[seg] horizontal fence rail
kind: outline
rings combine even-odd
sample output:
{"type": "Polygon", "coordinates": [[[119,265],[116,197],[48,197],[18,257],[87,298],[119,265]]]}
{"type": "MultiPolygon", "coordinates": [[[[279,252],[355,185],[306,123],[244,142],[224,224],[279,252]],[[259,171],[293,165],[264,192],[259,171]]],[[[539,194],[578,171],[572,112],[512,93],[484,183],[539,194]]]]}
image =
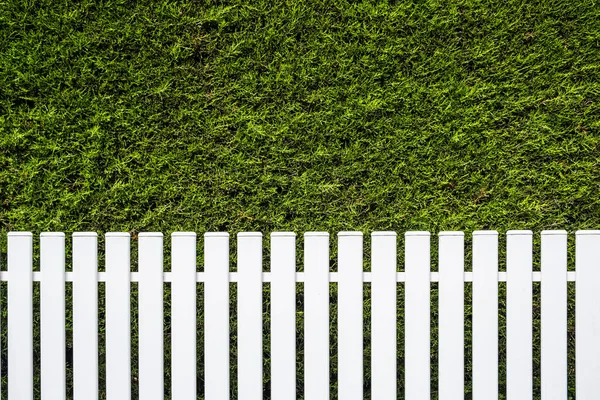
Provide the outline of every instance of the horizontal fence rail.
{"type": "MultiPolygon", "coordinates": [[[[207,281],[205,272],[197,272],[190,278],[199,283],[207,281]]],[[[403,272],[397,272],[391,278],[397,282],[406,282],[406,274],[403,272]]],[[[261,272],[261,281],[267,283],[272,282],[272,272],[261,272]]],[[[236,272],[228,272],[228,282],[237,283],[240,275],[236,272]]],[[[173,272],[162,272],[163,282],[169,283],[173,281],[173,272]]],[[[373,282],[373,274],[370,272],[362,272],[362,282],[373,282]]],[[[541,282],[542,275],[540,271],[533,271],[531,275],[532,282],[541,282]]],[[[328,281],[333,283],[338,282],[338,272],[329,272],[327,275],[328,281]]],[[[431,271],[429,276],[430,282],[440,282],[440,273],[431,271]]],[[[32,276],[32,282],[42,282],[42,273],[38,271],[33,271],[32,276]]],[[[305,272],[295,272],[295,282],[305,282],[305,272]]],[[[464,282],[473,282],[473,272],[464,272],[462,278],[464,282]]],[[[576,271],[568,271],[566,277],[567,282],[575,282],[576,278],[576,271]]],[[[502,271],[497,272],[498,282],[507,282],[507,273],[502,271]]],[[[74,272],[65,272],[64,277],[65,282],[74,282],[74,272]]],[[[129,278],[130,282],[139,282],[139,272],[130,272],[129,278]]],[[[106,272],[97,272],[97,282],[106,282],[106,272]]],[[[8,271],[0,271],[0,281],[8,282],[9,278],[8,271]]]]}
{"type": "Polygon", "coordinates": [[[41,233],[39,244],[39,271],[34,271],[34,238],[30,232],[8,232],[7,271],[0,271],[0,281],[7,282],[7,324],[8,359],[0,362],[8,366],[8,400],[34,399],[34,329],[39,329],[41,399],[65,399],[69,390],[66,371],[66,283],[72,284],[72,393],[75,400],[99,399],[100,349],[104,347],[106,399],[131,399],[134,378],[140,400],[164,399],[167,385],[172,399],[193,399],[224,400],[234,397],[248,400],[297,398],[297,353],[303,351],[303,398],[328,400],[336,377],[337,399],[373,399],[444,400],[464,398],[466,378],[471,382],[473,400],[499,399],[505,395],[499,391],[499,296],[502,283],[506,317],[506,399],[513,400],[534,398],[534,313],[540,311],[541,351],[541,397],[545,400],[568,400],[568,379],[574,374],[577,399],[600,399],[600,231],[575,232],[575,269],[568,271],[567,231],[542,231],[539,271],[534,271],[533,233],[529,231],[507,231],[505,259],[499,260],[499,234],[495,231],[474,231],[470,247],[472,271],[465,271],[465,241],[463,232],[439,232],[436,260],[432,260],[431,235],[427,232],[406,232],[400,246],[395,232],[372,232],[370,242],[370,272],[364,271],[364,240],[361,232],[339,232],[337,239],[337,271],[331,271],[330,236],[323,232],[305,232],[302,253],[303,271],[298,271],[295,233],[275,232],[270,235],[269,260],[265,263],[262,233],[251,232],[238,233],[236,250],[237,272],[230,271],[230,238],[228,233],[206,233],[201,244],[193,232],[175,232],[170,237],[170,272],[164,272],[164,236],[154,231],[137,235],[137,271],[131,271],[132,237],[127,233],[105,233],[103,250],[99,250],[97,233],[73,233],[70,258],[66,253],[66,236],[62,233],[41,233]],[[568,369],[568,282],[575,282],[575,367],[568,369]],[[472,368],[465,369],[466,309],[471,313],[472,368]],[[170,372],[165,374],[165,309],[170,310],[170,372]],[[270,335],[263,336],[264,283],[268,283],[270,335]],[[335,375],[331,370],[330,330],[334,316],[337,324],[335,375]],[[370,285],[370,325],[367,333],[364,325],[365,283],[370,285]],[[432,359],[432,314],[437,320],[437,353],[432,359]],[[236,285],[235,322],[230,314],[231,283],[236,285]],[[232,334],[235,334],[236,381],[232,384],[232,334]],[[539,281],[541,303],[535,311],[533,286],[539,281]],[[302,349],[298,348],[297,316],[302,315],[302,349]],[[270,373],[264,369],[265,339],[269,347],[270,373]],[[104,300],[105,320],[101,327],[98,318],[100,300],[104,300]],[[136,377],[132,376],[132,350],[138,353],[136,377]],[[473,301],[465,302],[466,282],[470,285],[473,301]],[[365,340],[370,339],[370,360],[365,359],[365,340]],[[302,310],[297,310],[297,291],[303,294],[302,310]],[[203,284],[202,303],[198,303],[197,284],[203,284]],[[39,289],[39,320],[33,300],[39,289]],[[203,342],[203,359],[197,354],[199,336],[203,342]],[[132,321],[132,299],[137,301],[136,319],[132,321]],[[404,262],[398,262],[398,250],[404,249],[404,262]],[[331,296],[336,296],[335,311],[330,310],[331,296]],[[104,284],[104,297],[99,299],[99,283],[104,284]],[[201,253],[203,272],[199,272],[197,257],[201,253]],[[397,372],[400,368],[405,372],[400,385],[397,372]],[[269,391],[262,384],[268,372],[269,391]],[[99,271],[99,259],[104,259],[104,271],[99,271]],[[170,292],[170,304],[165,303],[165,292],[170,292]],[[400,307],[398,301],[400,291],[405,299],[400,307]],[[402,310],[403,324],[399,324],[399,306],[402,310]],[[436,373],[437,384],[432,385],[432,372],[436,373]],[[67,271],[67,259],[71,260],[72,271],[67,271]],[[499,271],[501,261],[507,270],[499,271]]]}

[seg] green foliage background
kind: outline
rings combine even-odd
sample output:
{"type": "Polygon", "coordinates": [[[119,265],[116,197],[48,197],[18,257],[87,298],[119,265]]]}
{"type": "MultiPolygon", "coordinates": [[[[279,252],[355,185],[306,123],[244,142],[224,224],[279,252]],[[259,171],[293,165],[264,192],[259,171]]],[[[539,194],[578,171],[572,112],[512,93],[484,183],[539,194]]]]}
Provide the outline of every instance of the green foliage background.
{"type": "MultiPolygon", "coordinates": [[[[140,231],[230,231],[327,231],[422,230],[465,230],[468,244],[471,230],[546,229],[598,229],[600,214],[600,9],[595,1],[341,1],[114,1],[0,0],[0,221],[2,260],[4,265],[7,231],[128,231],[134,236],[140,231]]],[[[6,356],[6,311],[3,307],[3,352],[6,356]]],[[[6,390],[6,366],[4,362],[2,390],[6,390]]],[[[368,323],[368,295],[365,316],[368,323]]]]}

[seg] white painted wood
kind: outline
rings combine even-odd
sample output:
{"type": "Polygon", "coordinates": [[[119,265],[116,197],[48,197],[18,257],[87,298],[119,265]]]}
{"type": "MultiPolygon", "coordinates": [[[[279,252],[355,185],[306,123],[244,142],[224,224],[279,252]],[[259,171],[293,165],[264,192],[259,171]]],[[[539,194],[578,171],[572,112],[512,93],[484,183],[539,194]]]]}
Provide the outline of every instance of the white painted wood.
{"type": "Polygon", "coordinates": [[[600,342],[599,338],[600,328],[600,308],[599,304],[600,284],[600,231],[576,231],[576,271],[577,275],[576,288],[576,392],[577,400],[588,400],[597,399],[600,395],[600,342]]]}
{"type": "Polygon", "coordinates": [[[41,395],[42,400],[49,399],[56,400],[65,399],[66,393],[65,335],[65,233],[40,233],[40,268],[42,273],[40,310],[41,314],[41,395]]]}
{"type": "Polygon", "coordinates": [[[229,234],[213,232],[204,234],[204,264],[205,274],[204,297],[204,310],[205,392],[206,400],[226,400],[230,399],[229,358],[230,354],[229,343],[229,234]]]}
{"type": "Polygon", "coordinates": [[[192,232],[173,232],[171,238],[172,283],[171,288],[171,342],[172,352],[171,357],[172,361],[171,372],[171,392],[173,400],[195,400],[197,392],[196,341],[196,320],[197,316],[196,295],[197,286],[196,281],[196,234],[192,232]]]}
{"type": "Polygon", "coordinates": [[[73,249],[72,259],[73,265],[73,390],[74,400],[98,400],[98,380],[99,376],[98,361],[98,253],[97,234],[93,232],[75,232],[72,237],[73,249]]]}
{"type": "Polygon", "coordinates": [[[205,364],[206,398],[212,400],[229,399],[229,281],[238,282],[239,399],[262,399],[262,282],[271,282],[271,391],[273,399],[295,398],[295,281],[305,281],[305,398],[329,399],[329,282],[339,282],[338,392],[340,399],[362,399],[363,361],[362,282],[372,282],[372,398],[387,399],[396,396],[396,281],[406,281],[406,399],[429,399],[430,305],[430,282],[439,282],[439,399],[464,398],[464,282],[473,281],[473,399],[498,399],[498,281],[507,281],[507,399],[530,399],[532,395],[532,281],[542,281],[542,400],[567,400],[567,281],[577,280],[577,366],[577,398],[595,399],[600,391],[600,347],[597,334],[600,330],[600,308],[596,306],[600,283],[600,231],[577,231],[577,272],[567,272],[567,233],[563,231],[542,231],[542,272],[532,272],[532,232],[511,230],[507,234],[507,272],[498,272],[498,239],[496,231],[473,232],[473,273],[464,273],[464,240],[461,232],[440,232],[440,273],[430,273],[428,232],[408,232],[406,236],[406,272],[396,272],[396,238],[394,232],[374,232],[372,236],[372,272],[362,272],[362,233],[342,231],[339,236],[339,272],[329,273],[329,235],[322,233],[305,234],[305,272],[295,273],[295,236],[292,232],[273,233],[271,245],[271,272],[262,272],[262,236],[257,233],[239,234],[238,273],[228,272],[229,244],[228,234],[206,234],[205,272],[196,272],[195,233],[173,233],[173,272],[162,272],[162,234],[140,233],[139,272],[130,273],[129,234],[108,233],[106,237],[106,273],[97,273],[97,235],[90,231],[73,234],[73,273],[65,273],[64,233],[41,234],[41,272],[32,272],[32,234],[25,232],[9,233],[8,272],[0,272],[0,280],[8,281],[9,399],[33,399],[32,328],[32,281],[41,281],[41,398],[61,399],[65,397],[65,281],[73,281],[74,400],[98,399],[98,281],[106,281],[107,399],[129,399],[131,391],[130,336],[130,281],[139,282],[140,398],[163,398],[163,282],[172,282],[172,393],[175,400],[196,398],[196,283],[205,281],[205,364]]]}
{"type": "Polygon", "coordinates": [[[32,297],[32,255],[33,241],[31,232],[8,232],[8,271],[9,275],[8,294],[8,363],[10,367],[8,375],[8,400],[33,400],[33,350],[32,297]]]}
{"type": "Polygon", "coordinates": [[[406,273],[405,294],[405,400],[430,400],[430,263],[430,232],[405,232],[405,269],[406,273]]]}
{"type": "Polygon", "coordinates": [[[141,232],[138,236],[138,260],[139,278],[138,291],[139,363],[138,367],[139,375],[139,395],[142,400],[158,400],[164,398],[164,340],[163,331],[164,327],[163,314],[163,274],[164,270],[163,263],[163,235],[159,232],[141,232]]]}
{"type": "Polygon", "coordinates": [[[372,290],[371,317],[371,399],[389,400],[396,399],[397,389],[397,324],[396,316],[397,288],[396,278],[397,266],[397,236],[395,232],[373,232],[371,236],[372,240],[371,247],[372,290]]]}
{"type": "Polygon", "coordinates": [[[463,232],[439,232],[439,308],[438,312],[439,334],[438,342],[439,348],[439,362],[438,366],[439,400],[456,400],[464,398],[464,236],[463,232]]]}
{"type": "Polygon", "coordinates": [[[472,334],[473,368],[472,376],[473,394],[473,400],[498,400],[498,233],[494,231],[473,231],[473,283],[472,334]]]}
{"type": "Polygon", "coordinates": [[[106,392],[107,400],[129,400],[131,396],[131,356],[130,281],[130,237],[129,233],[110,232],[105,234],[106,290],[106,300],[105,304],[106,316],[106,392]]]}
{"type": "Polygon", "coordinates": [[[295,282],[296,262],[295,232],[277,232],[271,234],[271,329],[271,399],[276,400],[296,399],[296,286],[295,282]]]}
{"type": "Polygon", "coordinates": [[[243,232],[237,234],[237,263],[239,280],[237,296],[238,322],[237,330],[238,346],[238,399],[243,400],[257,400],[262,399],[263,390],[262,381],[262,276],[262,234],[258,232],[243,232]]]}
{"type": "MultiPolygon", "coordinates": [[[[532,278],[533,282],[541,282],[541,271],[532,271],[532,278]]],[[[575,271],[567,271],[567,282],[576,282],[576,275],[575,271]]],[[[271,282],[271,272],[262,272],[263,283],[271,282]]],[[[196,272],[196,282],[205,282],[205,276],[204,272],[196,272]]],[[[363,282],[372,282],[372,276],[371,272],[363,272],[363,282]]],[[[464,282],[473,282],[473,277],[472,272],[464,272],[464,282]]],[[[329,282],[335,283],[338,279],[337,272],[329,272],[329,282]]],[[[172,282],[172,272],[164,272],[163,275],[164,282],[172,282]]],[[[296,282],[305,282],[304,272],[296,272],[296,282]]],[[[405,282],[405,272],[397,272],[396,277],[397,282],[405,282]]],[[[432,271],[430,275],[431,282],[439,282],[439,273],[432,271]]],[[[8,282],[8,271],[0,271],[0,281],[8,282]]],[[[33,282],[41,282],[41,272],[33,271],[33,282]]],[[[106,282],[105,272],[97,272],[98,282],[106,282]]],[[[229,282],[237,282],[237,272],[229,272],[229,282]]],[[[498,272],[498,282],[506,282],[506,272],[498,272]]],[[[131,272],[130,277],[130,282],[138,282],[138,272],[131,272]]],[[[65,279],[66,282],[73,282],[73,272],[66,272],[65,279]]]]}
{"type": "Polygon", "coordinates": [[[532,231],[507,231],[507,345],[507,400],[531,399],[533,395],[532,382],[532,277],[532,231]]]}
{"type": "Polygon", "coordinates": [[[306,232],[304,236],[304,272],[305,276],[304,291],[304,393],[306,400],[329,400],[330,393],[329,370],[330,363],[329,336],[329,234],[325,232],[306,232]]]}
{"type": "Polygon", "coordinates": [[[363,283],[362,279],[363,267],[363,236],[361,232],[339,232],[338,237],[338,366],[338,396],[339,400],[363,399],[363,283]]]}
{"type": "Polygon", "coordinates": [[[567,400],[568,385],[567,380],[567,237],[567,231],[541,231],[541,271],[542,275],[541,286],[541,388],[542,400],[567,400]]]}

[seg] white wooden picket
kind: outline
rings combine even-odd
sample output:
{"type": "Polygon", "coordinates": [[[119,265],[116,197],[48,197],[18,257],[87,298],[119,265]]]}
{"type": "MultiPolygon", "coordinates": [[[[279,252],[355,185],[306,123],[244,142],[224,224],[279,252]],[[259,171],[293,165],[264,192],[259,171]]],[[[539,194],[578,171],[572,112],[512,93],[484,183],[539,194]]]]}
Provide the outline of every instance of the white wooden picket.
{"type": "Polygon", "coordinates": [[[262,234],[256,232],[238,233],[237,250],[238,284],[237,301],[238,323],[237,335],[238,361],[238,398],[242,400],[258,400],[262,398],[263,388],[262,367],[263,363],[262,318],[262,234]]]}
{"type": "Polygon", "coordinates": [[[139,359],[139,397],[147,400],[158,400],[164,398],[164,369],[163,302],[163,233],[139,233],[139,262],[138,260],[139,276],[138,291],[139,359]]]}
{"type": "Polygon", "coordinates": [[[296,399],[296,393],[296,268],[295,233],[289,232],[281,232],[271,234],[271,339],[271,399],[277,400],[296,399]]]}
{"type": "Polygon", "coordinates": [[[445,400],[460,399],[464,393],[464,234],[460,232],[440,232],[439,237],[439,332],[439,364],[438,368],[439,390],[439,400],[445,400]]]}
{"type": "Polygon", "coordinates": [[[386,400],[396,399],[397,393],[396,373],[397,369],[397,291],[396,277],[397,273],[397,236],[395,232],[372,232],[371,247],[372,280],[371,289],[372,296],[371,305],[371,330],[372,334],[371,347],[371,398],[386,400]]]}
{"type": "Polygon", "coordinates": [[[73,264],[73,394],[74,400],[98,400],[98,388],[99,369],[98,360],[98,241],[96,232],[74,233],[72,238],[73,248],[72,260],[73,264]]]}
{"type": "Polygon", "coordinates": [[[33,238],[31,233],[23,232],[10,232],[8,236],[8,271],[9,275],[8,296],[8,362],[10,369],[8,376],[8,395],[10,400],[23,399],[31,399],[33,395],[33,322],[32,277],[33,263],[32,258],[33,238]]]}
{"type": "Polygon", "coordinates": [[[329,234],[325,232],[313,232],[304,234],[304,272],[305,276],[304,289],[304,386],[305,399],[328,400],[330,396],[330,358],[329,335],[330,318],[329,311],[329,234]]]}
{"type": "Polygon", "coordinates": [[[128,233],[113,232],[105,234],[105,272],[98,272],[98,235],[90,231],[72,234],[72,272],[66,272],[66,236],[62,233],[43,232],[39,237],[40,271],[34,271],[34,236],[28,232],[9,232],[7,271],[0,271],[0,280],[8,282],[7,307],[8,361],[8,389],[8,400],[34,399],[34,329],[40,331],[40,387],[42,399],[65,399],[69,389],[66,380],[65,283],[73,282],[73,399],[130,399],[132,395],[131,351],[132,315],[137,314],[139,399],[163,399],[168,384],[172,400],[193,400],[203,391],[206,400],[225,400],[236,394],[240,400],[266,399],[263,333],[263,292],[270,289],[270,398],[277,400],[297,398],[296,358],[299,350],[304,354],[304,399],[329,400],[332,387],[330,357],[337,355],[337,395],[340,400],[363,399],[365,385],[370,383],[371,399],[430,399],[433,388],[441,400],[465,398],[465,374],[471,374],[473,400],[499,399],[499,282],[506,282],[506,396],[507,400],[533,399],[533,282],[541,282],[541,400],[568,400],[568,375],[575,376],[577,399],[600,399],[600,231],[578,231],[575,235],[575,271],[568,271],[567,231],[542,231],[540,272],[534,270],[533,231],[507,231],[506,236],[506,272],[498,271],[499,236],[497,231],[475,231],[472,235],[472,272],[465,271],[465,235],[461,232],[439,232],[438,259],[432,261],[430,232],[407,232],[401,244],[395,232],[372,232],[370,254],[371,272],[363,272],[363,233],[341,231],[337,236],[337,271],[330,271],[330,236],[324,232],[305,232],[303,239],[303,271],[297,271],[296,236],[293,232],[273,232],[267,244],[259,232],[244,232],[237,234],[237,272],[230,272],[230,241],[228,233],[206,233],[199,249],[195,232],[176,232],[171,235],[171,272],[164,272],[164,242],[162,232],[141,233],[133,239],[128,233]],[[567,370],[568,321],[567,316],[568,282],[575,282],[575,371],[567,370]],[[371,282],[370,370],[364,369],[363,283],[371,282]],[[337,343],[330,350],[330,295],[337,295],[337,343]],[[106,393],[99,394],[99,340],[105,340],[106,393]],[[431,363],[431,313],[438,312],[438,361],[431,363]],[[105,282],[106,326],[98,325],[98,282],[105,282]],[[171,382],[164,382],[164,338],[171,334],[171,382]],[[171,332],[165,330],[163,302],[170,281],[171,332]],[[464,346],[466,335],[472,335],[472,356],[469,369],[465,369],[464,346]],[[230,286],[237,288],[236,320],[230,321],[230,286]],[[132,271],[130,259],[132,240],[137,239],[138,271],[132,271]],[[34,315],[34,282],[40,282],[40,316],[34,315]],[[431,282],[439,282],[437,310],[431,306],[431,282]],[[230,332],[237,340],[237,361],[231,366],[230,332]],[[131,310],[131,283],[137,282],[138,308],[131,310]],[[472,333],[465,330],[465,308],[472,308],[472,333]],[[465,282],[472,282],[472,304],[465,304],[465,282]],[[197,358],[197,334],[204,341],[204,359],[197,358]],[[231,369],[237,370],[236,393],[231,393],[231,369]],[[438,369],[438,387],[431,387],[431,368],[438,369]],[[302,293],[303,309],[296,309],[297,282],[302,293]],[[196,307],[199,287],[204,293],[202,310],[196,307]],[[404,368],[404,385],[398,385],[397,368],[404,368]],[[404,265],[397,266],[398,248],[404,250],[404,265]],[[263,248],[269,248],[269,268],[263,262],[263,248]],[[397,294],[404,290],[404,304],[398,309],[397,294]],[[404,326],[397,325],[397,312],[404,312],[404,326]],[[296,330],[298,315],[303,319],[302,332],[296,330]],[[203,267],[197,265],[197,253],[203,253],[203,267]],[[404,343],[398,342],[398,329],[404,330],[404,343]],[[404,352],[404,366],[398,364],[398,352],[404,352]],[[299,334],[303,333],[303,347],[297,347],[299,334]],[[437,260],[440,272],[430,271],[437,260]]]}
{"type": "Polygon", "coordinates": [[[507,349],[507,400],[515,400],[532,398],[533,394],[532,387],[532,253],[532,231],[508,231],[507,236],[507,262],[506,266],[507,272],[507,337],[506,341],[507,349]]]}
{"type": "Polygon", "coordinates": [[[192,232],[177,232],[172,235],[171,247],[172,253],[171,313],[171,346],[172,350],[171,393],[173,400],[180,400],[195,399],[197,392],[196,364],[197,352],[196,346],[197,316],[196,296],[197,292],[196,273],[196,234],[192,232]]]}
{"type": "Polygon", "coordinates": [[[204,256],[205,274],[204,297],[204,344],[205,358],[204,362],[205,392],[206,399],[215,400],[226,400],[230,398],[230,358],[229,281],[229,235],[225,233],[205,233],[204,256]]]}
{"type": "Polygon", "coordinates": [[[131,332],[130,269],[130,235],[126,233],[107,233],[105,238],[106,284],[106,301],[105,305],[106,317],[106,396],[108,400],[127,400],[131,398],[131,332]]]}
{"type": "Polygon", "coordinates": [[[587,400],[598,399],[600,395],[600,305],[599,297],[600,293],[600,231],[593,231],[583,232],[576,233],[576,270],[577,274],[576,289],[576,392],[578,400],[587,400]]]}
{"type": "Polygon", "coordinates": [[[430,232],[407,232],[405,236],[405,269],[406,273],[405,294],[405,399],[410,400],[430,400],[430,351],[431,345],[430,332],[430,232]]]}
{"type": "Polygon", "coordinates": [[[66,393],[65,347],[65,233],[42,233],[40,240],[40,268],[42,273],[40,310],[41,316],[41,390],[45,398],[58,400],[65,399],[66,393]]]}
{"type": "Polygon", "coordinates": [[[567,280],[567,231],[542,231],[541,236],[541,271],[542,275],[541,288],[541,393],[544,400],[567,400],[567,280]]]}
{"type": "Polygon", "coordinates": [[[363,270],[362,233],[358,232],[339,232],[338,237],[338,349],[338,398],[342,399],[363,398],[363,287],[362,274],[363,270]]]}
{"type": "Polygon", "coordinates": [[[474,231],[473,236],[473,262],[472,267],[473,271],[472,304],[472,349],[473,357],[472,364],[473,400],[498,400],[498,394],[498,275],[498,234],[494,231],[474,231]]]}

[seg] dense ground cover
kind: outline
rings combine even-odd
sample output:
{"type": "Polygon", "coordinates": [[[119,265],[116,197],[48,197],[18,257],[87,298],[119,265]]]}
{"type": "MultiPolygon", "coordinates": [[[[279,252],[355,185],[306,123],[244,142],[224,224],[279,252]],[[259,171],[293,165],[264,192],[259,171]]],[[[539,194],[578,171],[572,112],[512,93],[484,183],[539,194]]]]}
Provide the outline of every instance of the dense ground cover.
{"type": "MultiPolygon", "coordinates": [[[[439,230],[512,229],[587,229],[600,227],[600,8],[592,1],[438,1],[416,2],[372,1],[86,1],[4,1],[0,3],[0,230],[61,231],[139,231],[216,230],[303,231],[376,230],[439,230]]],[[[6,241],[2,234],[2,257],[5,261],[6,241]]]]}

